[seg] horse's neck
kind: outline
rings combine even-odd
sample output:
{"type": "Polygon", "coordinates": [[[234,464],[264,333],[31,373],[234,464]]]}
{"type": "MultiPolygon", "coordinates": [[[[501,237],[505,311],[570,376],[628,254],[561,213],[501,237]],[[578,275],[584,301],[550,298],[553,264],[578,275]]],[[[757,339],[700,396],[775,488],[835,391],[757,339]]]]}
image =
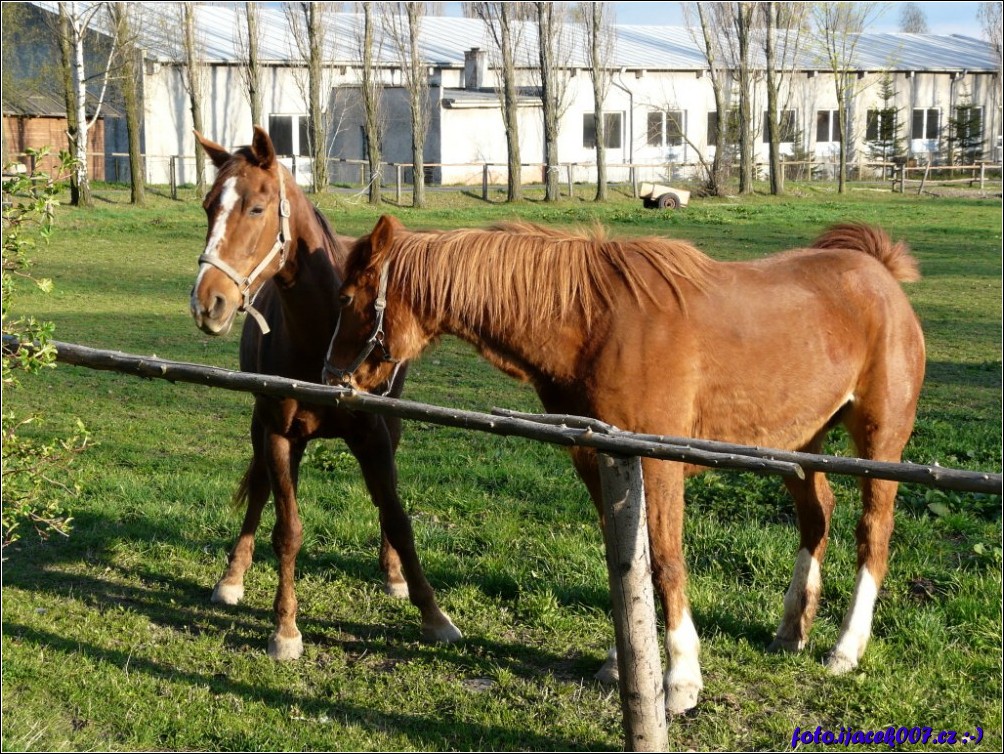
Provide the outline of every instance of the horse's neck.
{"type": "Polygon", "coordinates": [[[339,262],[336,242],[324,230],[304,196],[306,205],[293,213],[288,254],[294,256],[292,278],[280,283],[278,289],[286,326],[291,335],[301,334],[313,341],[318,339],[316,333],[320,332],[324,338],[330,337],[337,314],[337,297],[341,282],[341,271],[335,266],[339,262]]]}
{"type": "Polygon", "coordinates": [[[487,361],[510,376],[533,383],[538,386],[567,382],[575,378],[578,359],[584,347],[585,328],[580,317],[570,314],[566,321],[550,323],[543,335],[538,327],[503,330],[493,327],[491,323],[469,323],[447,313],[440,326],[441,332],[451,334],[472,344],[487,361]]]}

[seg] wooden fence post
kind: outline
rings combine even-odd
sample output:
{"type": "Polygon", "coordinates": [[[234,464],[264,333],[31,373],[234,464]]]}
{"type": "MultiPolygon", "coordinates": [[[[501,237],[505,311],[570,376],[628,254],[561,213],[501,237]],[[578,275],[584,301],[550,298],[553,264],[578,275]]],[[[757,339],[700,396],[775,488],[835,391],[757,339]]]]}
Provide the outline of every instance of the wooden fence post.
{"type": "Polygon", "coordinates": [[[172,200],[177,200],[178,196],[177,191],[177,156],[170,156],[169,160],[170,186],[170,192],[172,200]]]}
{"type": "Polygon", "coordinates": [[[566,167],[567,167],[567,174],[568,194],[570,199],[574,197],[573,170],[573,163],[568,163],[566,167]]]}
{"type": "Polygon", "coordinates": [[[985,172],[986,166],[985,162],[980,162],[980,179],[979,177],[980,184],[980,189],[981,191],[985,189],[985,172]]]}
{"type": "Polygon", "coordinates": [[[483,166],[482,183],[482,199],[487,202],[489,198],[489,164],[485,163],[483,166]]]}
{"type": "Polygon", "coordinates": [[[626,751],[665,751],[667,747],[667,728],[663,682],[649,555],[649,544],[641,462],[640,458],[597,453],[604,507],[604,535],[618,657],[619,681],[626,751]]]}

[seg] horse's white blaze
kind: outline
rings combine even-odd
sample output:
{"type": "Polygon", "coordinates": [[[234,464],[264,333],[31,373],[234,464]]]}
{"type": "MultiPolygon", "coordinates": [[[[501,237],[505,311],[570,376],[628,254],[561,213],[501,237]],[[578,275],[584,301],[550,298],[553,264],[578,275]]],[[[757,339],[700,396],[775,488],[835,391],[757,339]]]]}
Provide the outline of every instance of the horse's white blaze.
{"type": "MultiPolygon", "coordinates": [[[[217,252],[224,240],[229,216],[241,197],[235,188],[237,180],[237,176],[232,176],[224,181],[221,191],[219,203],[220,209],[213,224],[211,233],[204,251],[205,256],[217,256],[217,252]]],[[[198,291],[203,275],[212,266],[202,262],[193,290],[198,291]]]]}
{"type": "Polygon", "coordinates": [[[865,649],[870,636],[874,607],[878,593],[877,584],[866,566],[859,571],[850,607],[842,625],[841,632],[829,663],[830,669],[835,672],[845,672],[856,666],[865,649]]]}
{"type": "Polygon", "coordinates": [[[818,601],[821,591],[821,580],[819,563],[806,548],[801,548],[797,555],[791,583],[784,597],[784,614],[779,632],[780,635],[785,629],[798,627],[799,633],[797,649],[802,649],[805,642],[805,628],[804,623],[805,615],[818,601]]]}
{"type": "Polygon", "coordinates": [[[666,631],[666,646],[669,663],[669,669],[665,678],[667,708],[670,712],[681,713],[696,705],[698,693],[704,687],[699,662],[700,642],[689,610],[685,610],[677,629],[666,631]]]}

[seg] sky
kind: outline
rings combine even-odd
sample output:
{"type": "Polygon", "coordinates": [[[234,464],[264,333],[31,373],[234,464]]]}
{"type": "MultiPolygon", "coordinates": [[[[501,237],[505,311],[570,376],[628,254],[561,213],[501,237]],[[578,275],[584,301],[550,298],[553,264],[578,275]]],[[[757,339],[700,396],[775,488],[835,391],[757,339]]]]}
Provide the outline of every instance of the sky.
{"type": "MultiPolygon", "coordinates": [[[[942,34],[963,34],[978,38],[982,36],[977,14],[980,2],[915,2],[924,13],[931,33],[942,34]]],[[[682,25],[683,21],[681,3],[660,1],[654,2],[614,2],[617,24],[682,25]]],[[[885,2],[887,8],[873,25],[869,27],[868,31],[899,31],[900,13],[903,2],[885,2]]],[[[447,3],[447,14],[459,14],[458,3],[447,3]]]]}

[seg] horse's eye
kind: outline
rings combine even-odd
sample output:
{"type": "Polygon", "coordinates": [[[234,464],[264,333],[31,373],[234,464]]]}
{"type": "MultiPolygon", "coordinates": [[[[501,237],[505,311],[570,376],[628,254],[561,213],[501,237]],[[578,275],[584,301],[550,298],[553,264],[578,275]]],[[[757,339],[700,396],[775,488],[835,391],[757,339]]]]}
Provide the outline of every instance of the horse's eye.
{"type": "Polygon", "coordinates": [[[344,294],[339,297],[339,305],[343,308],[348,307],[352,303],[353,299],[353,294],[344,294]]]}
{"type": "Polygon", "coordinates": [[[254,206],[249,212],[249,216],[256,217],[262,215],[264,212],[264,208],[261,206],[254,206]]]}

